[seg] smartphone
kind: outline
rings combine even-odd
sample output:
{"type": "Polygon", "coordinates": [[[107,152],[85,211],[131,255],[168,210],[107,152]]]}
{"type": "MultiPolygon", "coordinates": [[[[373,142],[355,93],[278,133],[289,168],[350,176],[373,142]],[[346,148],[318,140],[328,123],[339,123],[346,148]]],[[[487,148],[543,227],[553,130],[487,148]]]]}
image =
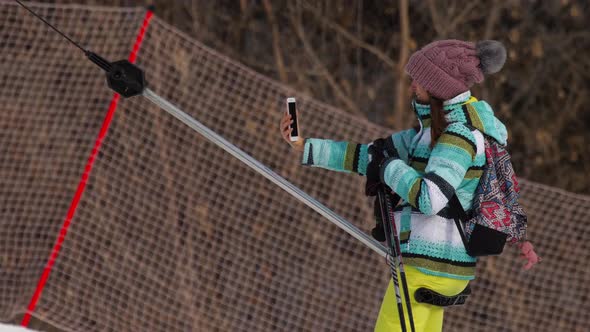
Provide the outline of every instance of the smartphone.
{"type": "Polygon", "coordinates": [[[298,126],[297,114],[296,107],[296,102],[295,98],[291,97],[290,97],[288,98],[287,99],[287,111],[291,116],[293,123],[291,124],[291,128],[293,129],[290,136],[290,140],[292,141],[296,141],[299,139],[298,126]]]}

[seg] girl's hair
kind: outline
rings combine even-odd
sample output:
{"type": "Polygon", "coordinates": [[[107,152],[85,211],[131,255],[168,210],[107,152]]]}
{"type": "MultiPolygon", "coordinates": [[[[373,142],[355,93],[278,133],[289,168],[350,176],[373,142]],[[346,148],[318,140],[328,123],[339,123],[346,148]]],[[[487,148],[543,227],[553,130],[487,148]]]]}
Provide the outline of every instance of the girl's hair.
{"type": "Polygon", "coordinates": [[[445,118],[443,107],[443,100],[431,96],[430,100],[431,116],[431,139],[430,148],[432,149],[443,132],[448,124],[445,118]]]}

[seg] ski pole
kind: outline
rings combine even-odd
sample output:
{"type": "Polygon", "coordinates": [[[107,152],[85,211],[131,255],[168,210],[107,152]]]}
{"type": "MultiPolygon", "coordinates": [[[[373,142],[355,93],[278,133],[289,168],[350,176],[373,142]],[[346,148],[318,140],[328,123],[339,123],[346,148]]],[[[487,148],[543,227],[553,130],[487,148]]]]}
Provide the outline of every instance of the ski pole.
{"type": "Polygon", "coordinates": [[[387,205],[386,209],[389,214],[390,223],[391,227],[391,231],[393,234],[395,250],[393,251],[397,253],[397,262],[399,266],[401,280],[405,299],[406,303],[406,307],[408,311],[408,317],[410,324],[411,331],[415,332],[415,328],[411,306],[410,297],[405,270],[403,263],[401,251],[400,240],[395,222],[393,215],[394,201],[399,201],[399,196],[393,194],[388,190],[384,190],[385,200],[387,205]]]}
{"type": "Polygon", "coordinates": [[[387,204],[386,189],[385,184],[380,184],[377,192],[382,220],[388,251],[388,262],[391,271],[395,292],[399,319],[402,332],[406,332],[407,331],[401,296],[399,286],[397,271],[398,253],[396,252],[397,248],[392,244],[391,239],[392,235],[390,226],[391,216],[386,210],[389,204],[387,204]]]}

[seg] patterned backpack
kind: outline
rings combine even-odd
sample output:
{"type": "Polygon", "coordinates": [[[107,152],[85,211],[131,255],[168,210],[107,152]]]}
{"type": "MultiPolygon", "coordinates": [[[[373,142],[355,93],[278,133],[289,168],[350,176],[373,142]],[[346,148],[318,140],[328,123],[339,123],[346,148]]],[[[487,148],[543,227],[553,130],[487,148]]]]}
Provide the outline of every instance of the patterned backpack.
{"type": "Polygon", "coordinates": [[[486,164],[474,196],[471,215],[467,216],[455,194],[449,202],[451,209],[455,214],[455,221],[468,254],[475,256],[497,255],[501,253],[506,242],[513,244],[525,240],[527,216],[518,201],[520,189],[518,185],[517,178],[512,165],[510,156],[506,149],[494,139],[484,134],[485,140],[485,146],[486,164]]]}

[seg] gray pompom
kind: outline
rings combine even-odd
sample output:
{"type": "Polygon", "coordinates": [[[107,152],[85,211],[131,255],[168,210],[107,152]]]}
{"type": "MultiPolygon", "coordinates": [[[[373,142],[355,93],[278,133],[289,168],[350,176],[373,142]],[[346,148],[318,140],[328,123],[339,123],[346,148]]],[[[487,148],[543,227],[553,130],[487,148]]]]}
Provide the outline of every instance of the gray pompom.
{"type": "Polygon", "coordinates": [[[506,60],[506,50],[502,43],[498,41],[492,40],[485,40],[476,43],[477,54],[480,59],[480,66],[484,74],[493,74],[501,70],[506,60]]]}

